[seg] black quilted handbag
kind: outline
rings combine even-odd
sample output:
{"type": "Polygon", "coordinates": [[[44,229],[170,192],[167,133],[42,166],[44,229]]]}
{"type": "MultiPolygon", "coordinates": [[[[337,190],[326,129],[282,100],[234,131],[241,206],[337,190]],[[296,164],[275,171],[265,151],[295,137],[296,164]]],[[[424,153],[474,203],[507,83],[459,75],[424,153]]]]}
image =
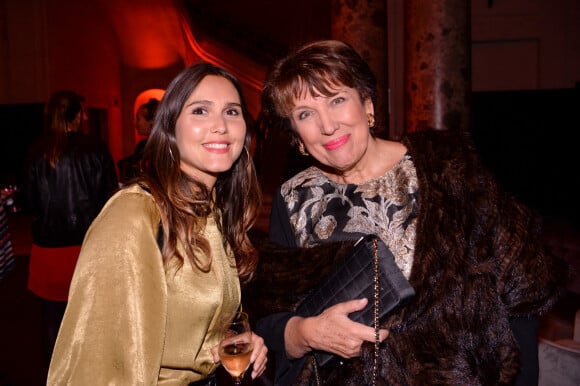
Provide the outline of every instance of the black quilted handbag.
{"type": "MultiPolygon", "coordinates": [[[[319,314],[327,308],[341,302],[366,297],[369,301],[368,305],[362,310],[348,315],[353,320],[378,329],[378,321],[407,304],[415,294],[414,289],[408,282],[396,264],[392,253],[380,238],[374,235],[367,235],[359,240],[346,255],[341,263],[337,264],[334,270],[296,307],[296,313],[301,316],[313,316],[319,314]]],[[[333,360],[334,355],[324,352],[314,352],[319,367],[333,360]]]]}

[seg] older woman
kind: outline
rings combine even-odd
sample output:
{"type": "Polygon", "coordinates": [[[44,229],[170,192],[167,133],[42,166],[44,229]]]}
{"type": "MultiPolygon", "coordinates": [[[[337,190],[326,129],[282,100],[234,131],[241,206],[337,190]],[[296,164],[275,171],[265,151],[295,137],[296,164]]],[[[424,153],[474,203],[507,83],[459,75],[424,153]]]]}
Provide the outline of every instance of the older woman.
{"type": "Polygon", "coordinates": [[[537,382],[537,316],[553,306],[567,267],[541,248],[538,235],[538,221],[533,213],[500,188],[478,160],[465,133],[432,130],[408,135],[399,143],[373,136],[376,92],[375,79],[368,66],[352,47],[339,41],[316,41],[303,46],[277,62],[267,77],[263,93],[264,112],[269,122],[279,122],[289,129],[301,152],[313,156],[317,163],[284,182],[274,199],[270,227],[270,240],[290,247],[311,247],[339,240],[356,239],[365,234],[377,234],[392,251],[399,267],[417,293],[414,302],[381,322],[378,380],[372,379],[374,328],[350,321],[348,314],[366,307],[368,299],[356,299],[332,306],[319,315],[305,318],[289,312],[275,313],[261,319],[257,328],[276,355],[277,383],[282,385],[318,383],[356,385],[378,383],[405,385],[446,384],[490,385],[537,382]],[[313,350],[325,351],[347,358],[338,364],[318,369],[305,360],[313,350]]]}

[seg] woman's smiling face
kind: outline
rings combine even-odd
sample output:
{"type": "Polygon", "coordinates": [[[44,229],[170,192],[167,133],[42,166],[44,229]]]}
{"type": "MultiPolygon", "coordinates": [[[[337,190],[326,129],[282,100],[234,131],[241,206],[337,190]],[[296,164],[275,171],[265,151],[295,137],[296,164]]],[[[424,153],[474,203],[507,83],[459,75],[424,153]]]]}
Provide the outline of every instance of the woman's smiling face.
{"type": "Polygon", "coordinates": [[[303,93],[300,98],[295,99],[293,108],[290,115],[292,126],[304,144],[308,152],[321,163],[335,170],[339,173],[354,168],[365,154],[371,137],[368,122],[368,115],[374,112],[371,100],[362,101],[356,89],[344,86],[338,86],[334,89],[335,95],[330,96],[318,95],[314,96],[309,92],[303,93]]]}
{"type": "Polygon", "coordinates": [[[211,190],[219,174],[230,169],[241,153],[243,148],[246,134],[246,124],[243,116],[240,96],[232,83],[224,77],[212,75],[208,75],[200,82],[187,99],[177,119],[175,133],[177,144],[180,154],[180,168],[188,175],[202,182],[211,190]]]}

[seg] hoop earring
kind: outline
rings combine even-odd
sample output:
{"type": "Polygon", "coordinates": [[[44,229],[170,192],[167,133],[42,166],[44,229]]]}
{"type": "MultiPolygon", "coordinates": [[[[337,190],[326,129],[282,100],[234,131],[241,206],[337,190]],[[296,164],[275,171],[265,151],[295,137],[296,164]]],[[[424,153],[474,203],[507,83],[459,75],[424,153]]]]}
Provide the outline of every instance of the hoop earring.
{"type": "Polygon", "coordinates": [[[304,145],[302,141],[299,141],[298,145],[298,149],[301,155],[305,156],[309,156],[309,154],[306,150],[304,145]]]}
{"type": "Polygon", "coordinates": [[[369,113],[367,115],[368,119],[367,123],[368,123],[369,128],[371,128],[375,126],[375,119],[373,114],[369,113]]]}
{"type": "Polygon", "coordinates": [[[249,151],[246,146],[243,146],[243,149],[245,152],[248,160],[251,160],[251,156],[249,152],[249,151]]]}
{"type": "Polygon", "coordinates": [[[173,154],[170,146],[168,147],[171,160],[175,163],[176,163],[176,161],[173,154]]]}

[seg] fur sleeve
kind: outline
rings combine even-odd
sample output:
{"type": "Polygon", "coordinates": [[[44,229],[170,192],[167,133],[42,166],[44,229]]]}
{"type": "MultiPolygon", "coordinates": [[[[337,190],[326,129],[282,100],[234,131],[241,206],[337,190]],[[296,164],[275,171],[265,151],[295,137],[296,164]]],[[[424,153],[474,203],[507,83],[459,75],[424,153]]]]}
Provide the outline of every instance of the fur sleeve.
{"type": "Polygon", "coordinates": [[[253,245],[259,250],[259,262],[252,281],[244,287],[244,307],[252,309],[251,313],[255,318],[260,318],[269,314],[286,311],[293,312],[302,299],[320,282],[321,278],[329,274],[337,262],[344,259],[353,242],[341,242],[329,243],[311,248],[287,247],[268,241],[266,237],[255,232],[252,236],[253,245]]]}

